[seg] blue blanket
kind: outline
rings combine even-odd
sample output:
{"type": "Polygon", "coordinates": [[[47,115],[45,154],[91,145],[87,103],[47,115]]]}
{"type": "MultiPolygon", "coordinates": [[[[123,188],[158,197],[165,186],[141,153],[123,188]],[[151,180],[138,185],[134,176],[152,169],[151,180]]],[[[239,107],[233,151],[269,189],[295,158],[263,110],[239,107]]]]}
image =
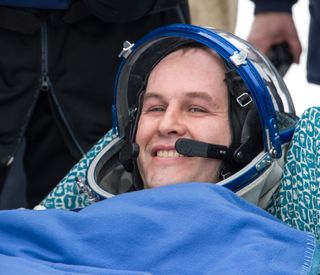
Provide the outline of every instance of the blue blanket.
{"type": "Polygon", "coordinates": [[[292,229],[264,211],[246,202],[224,188],[215,185],[202,183],[188,183],[124,194],[95,204],[77,212],[58,210],[47,210],[43,211],[21,210],[0,211],[0,266],[1,274],[247,274],[317,274],[319,259],[319,249],[314,238],[311,234],[292,229]]]}

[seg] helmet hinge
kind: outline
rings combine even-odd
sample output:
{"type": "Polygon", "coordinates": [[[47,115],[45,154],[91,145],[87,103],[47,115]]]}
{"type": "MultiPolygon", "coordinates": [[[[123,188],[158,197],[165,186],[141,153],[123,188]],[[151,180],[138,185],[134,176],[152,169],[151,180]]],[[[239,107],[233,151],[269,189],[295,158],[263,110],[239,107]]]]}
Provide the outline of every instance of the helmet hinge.
{"type": "Polygon", "coordinates": [[[268,152],[256,165],[257,172],[258,171],[260,171],[266,167],[270,166],[272,163],[272,158],[270,154],[268,152]]]}
{"type": "Polygon", "coordinates": [[[118,54],[119,59],[121,57],[127,58],[130,55],[132,51],[132,47],[134,46],[134,43],[130,43],[129,41],[125,41],[123,44],[123,48],[119,55],[118,54]]]}
{"type": "Polygon", "coordinates": [[[244,50],[240,50],[240,52],[235,51],[233,55],[231,56],[230,57],[231,62],[236,66],[239,67],[241,65],[243,65],[247,63],[247,61],[246,61],[248,53],[244,50]]]}
{"type": "Polygon", "coordinates": [[[79,177],[76,177],[76,183],[78,190],[79,195],[86,195],[89,202],[90,201],[91,203],[96,202],[100,200],[99,196],[91,189],[87,183],[85,178],[81,176],[77,176],[79,177]]]}

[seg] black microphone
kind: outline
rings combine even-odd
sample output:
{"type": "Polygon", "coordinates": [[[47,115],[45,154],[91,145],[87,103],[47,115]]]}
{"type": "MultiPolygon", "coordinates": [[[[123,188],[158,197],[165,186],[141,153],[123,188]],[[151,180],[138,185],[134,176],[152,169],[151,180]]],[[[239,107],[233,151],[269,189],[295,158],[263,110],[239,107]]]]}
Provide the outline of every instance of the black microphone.
{"type": "Polygon", "coordinates": [[[182,138],[181,138],[177,140],[175,144],[175,148],[178,153],[188,157],[198,157],[218,159],[233,159],[233,156],[234,150],[222,145],[211,144],[203,142],[190,139],[182,138]]]}

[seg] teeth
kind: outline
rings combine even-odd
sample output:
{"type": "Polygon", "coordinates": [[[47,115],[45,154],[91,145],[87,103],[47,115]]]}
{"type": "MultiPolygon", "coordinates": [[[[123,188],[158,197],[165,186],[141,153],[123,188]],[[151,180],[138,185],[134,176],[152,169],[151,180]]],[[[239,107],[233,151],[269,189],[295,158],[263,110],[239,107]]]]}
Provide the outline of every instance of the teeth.
{"type": "Polygon", "coordinates": [[[157,151],[157,157],[182,157],[184,156],[180,154],[174,150],[159,150],[161,151],[157,151]]]}

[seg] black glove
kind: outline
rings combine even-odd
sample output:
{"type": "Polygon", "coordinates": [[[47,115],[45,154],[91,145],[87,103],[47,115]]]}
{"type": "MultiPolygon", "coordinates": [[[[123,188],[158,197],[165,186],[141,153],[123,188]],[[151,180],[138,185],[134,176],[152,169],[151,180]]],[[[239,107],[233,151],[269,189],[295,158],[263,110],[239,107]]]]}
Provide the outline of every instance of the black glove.
{"type": "Polygon", "coordinates": [[[290,67],[293,62],[293,57],[289,49],[289,47],[287,43],[282,43],[284,44],[279,44],[272,46],[272,48],[268,51],[267,56],[276,68],[282,77],[286,74],[290,67]]]}

